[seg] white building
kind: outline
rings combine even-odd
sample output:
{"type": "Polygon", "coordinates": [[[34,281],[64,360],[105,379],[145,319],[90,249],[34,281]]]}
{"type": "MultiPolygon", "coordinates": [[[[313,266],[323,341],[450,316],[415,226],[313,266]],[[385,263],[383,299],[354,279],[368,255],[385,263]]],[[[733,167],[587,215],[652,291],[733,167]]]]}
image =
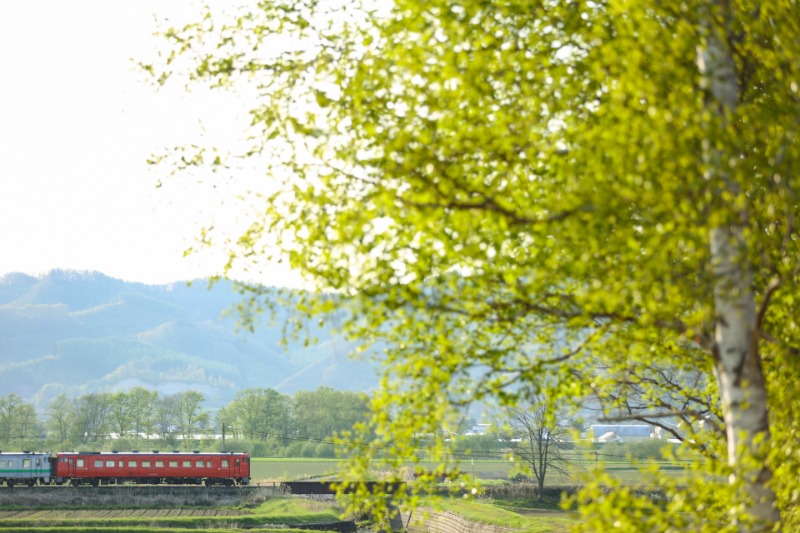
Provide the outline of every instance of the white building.
{"type": "Polygon", "coordinates": [[[653,431],[650,425],[627,425],[620,424],[616,425],[591,425],[586,435],[596,442],[632,442],[645,440],[653,438],[653,431]]]}

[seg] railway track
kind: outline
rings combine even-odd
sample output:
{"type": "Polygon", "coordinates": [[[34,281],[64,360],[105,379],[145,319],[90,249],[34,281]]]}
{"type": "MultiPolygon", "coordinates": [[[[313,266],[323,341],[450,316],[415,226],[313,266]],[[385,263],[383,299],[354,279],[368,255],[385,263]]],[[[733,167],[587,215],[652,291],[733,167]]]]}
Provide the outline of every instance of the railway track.
{"type": "Polygon", "coordinates": [[[203,492],[218,494],[265,493],[286,492],[281,483],[269,483],[240,486],[214,486],[208,487],[200,485],[145,485],[133,484],[100,486],[96,487],[85,485],[75,487],[66,485],[59,486],[49,485],[39,485],[32,487],[18,485],[12,488],[5,486],[0,486],[0,494],[9,493],[20,495],[27,493],[58,494],[69,492],[103,494],[109,492],[117,494],[123,493],[133,495],[166,494],[182,495],[203,492]]]}

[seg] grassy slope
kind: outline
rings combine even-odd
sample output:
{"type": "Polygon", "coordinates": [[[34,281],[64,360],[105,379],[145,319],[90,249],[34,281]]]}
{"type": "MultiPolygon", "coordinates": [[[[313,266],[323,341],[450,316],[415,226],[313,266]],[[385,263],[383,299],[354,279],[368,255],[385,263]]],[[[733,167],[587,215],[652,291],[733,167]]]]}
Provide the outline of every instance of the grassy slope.
{"type": "Polygon", "coordinates": [[[578,518],[574,513],[561,510],[554,501],[525,508],[506,508],[502,502],[496,502],[481,500],[467,500],[454,498],[434,501],[430,502],[432,507],[442,511],[451,512],[469,521],[474,522],[513,528],[530,533],[560,533],[569,531],[578,518]]]}

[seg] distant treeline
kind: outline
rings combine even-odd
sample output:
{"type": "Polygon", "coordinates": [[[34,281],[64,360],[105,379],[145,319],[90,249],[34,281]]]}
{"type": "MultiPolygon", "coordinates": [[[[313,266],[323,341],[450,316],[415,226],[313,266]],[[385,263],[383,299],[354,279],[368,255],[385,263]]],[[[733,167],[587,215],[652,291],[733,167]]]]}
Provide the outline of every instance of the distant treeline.
{"type": "Polygon", "coordinates": [[[223,436],[228,450],[248,451],[255,456],[334,457],[333,435],[367,419],[369,412],[366,398],[360,393],[339,391],[326,387],[284,395],[272,389],[253,388],[240,391],[234,400],[214,414],[204,408],[205,397],[202,392],[190,390],[164,396],[153,390],[137,387],[128,391],[88,394],[75,398],[59,395],[49,403],[44,413],[38,414],[32,405],[13,393],[0,398],[0,450],[112,450],[127,451],[137,449],[221,449],[223,436]]]}

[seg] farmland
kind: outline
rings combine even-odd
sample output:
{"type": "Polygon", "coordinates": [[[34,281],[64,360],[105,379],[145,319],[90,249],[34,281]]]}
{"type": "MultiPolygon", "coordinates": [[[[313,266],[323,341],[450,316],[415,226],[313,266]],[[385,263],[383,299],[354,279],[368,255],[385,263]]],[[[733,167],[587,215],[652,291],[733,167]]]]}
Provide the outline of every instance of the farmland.
{"type": "Polygon", "coordinates": [[[342,509],[333,501],[323,502],[299,498],[272,497],[277,493],[266,488],[208,490],[200,487],[115,487],[85,488],[52,487],[48,488],[0,490],[0,531],[49,531],[75,527],[80,530],[149,531],[161,529],[174,532],[199,529],[236,531],[258,527],[261,531],[278,528],[302,528],[303,524],[337,523],[342,509]]]}
{"type": "MultiPolygon", "coordinates": [[[[569,476],[554,473],[547,476],[547,485],[559,486],[580,484],[583,480],[592,479],[597,469],[602,467],[614,477],[623,481],[636,484],[642,482],[642,476],[638,469],[638,465],[656,466],[662,471],[678,476],[689,463],[675,461],[650,459],[633,460],[620,456],[590,456],[576,456],[566,464],[569,476]]],[[[338,463],[336,459],[287,459],[283,458],[267,459],[253,458],[251,462],[251,477],[254,484],[291,480],[314,478],[333,475],[338,463]]],[[[508,480],[517,473],[515,465],[507,460],[468,460],[459,462],[459,469],[469,477],[488,483],[508,480]]],[[[431,468],[436,465],[422,463],[422,468],[431,468]]]]}
{"type": "MultiPolygon", "coordinates": [[[[88,531],[161,531],[173,533],[201,529],[207,531],[282,530],[300,530],[326,523],[327,530],[340,524],[341,507],[334,501],[285,496],[279,490],[266,487],[229,488],[177,487],[131,487],[55,487],[31,489],[23,488],[0,490],[0,531],[29,531],[38,533],[69,530],[88,531]]],[[[570,522],[575,520],[573,514],[560,511],[551,502],[547,508],[532,508],[509,502],[503,507],[498,502],[482,501],[459,501],[445,501],[443,509],[463,516],[468,520],[486,524],[509,525],[533,532],[565,532],[570,522]]]]}
{"type": "MultiPolygon", "coordinates": [[[[248,487],[196,487],[144,486],[0,488],[0,531],[50,532],[70,529],[84,531],[162,531],[172,533],[200,529],[214,531],[271,530],[279,527],[282,532],[303,529],[311,524],[332,524],[339,521],[343,510],[335,501],[287,497],[280,485],[281,481],[313,478],[333,474],[337,465],[337,460],[315,459],[276,459],[252,460],[252,485],[248,487]]],[[[486,488],[486,494],[474,501],[444,499],[443,508],[471,521],[497,525],[510,525],[526,531],[555,532],[567,531],[576,518],[576,514],[558,509],[557,500],[561,489],[575,486],[594,473],[594,468],[600,464],[590,457],[569,464],[570,477],[553,475],[548,480],[547,502],[532,502],[531,484],[508,484],[509,477],[516,473],[512,462],[497,460],[462,461],[460,469],[486,488]]],[[[631,460],[606,461],[605,467],[617,477],[631,483],[641,483],[643,479],[631,460]]],[[[682,472],[681,464],[652,460],[664,471],[682,472]]]]}

